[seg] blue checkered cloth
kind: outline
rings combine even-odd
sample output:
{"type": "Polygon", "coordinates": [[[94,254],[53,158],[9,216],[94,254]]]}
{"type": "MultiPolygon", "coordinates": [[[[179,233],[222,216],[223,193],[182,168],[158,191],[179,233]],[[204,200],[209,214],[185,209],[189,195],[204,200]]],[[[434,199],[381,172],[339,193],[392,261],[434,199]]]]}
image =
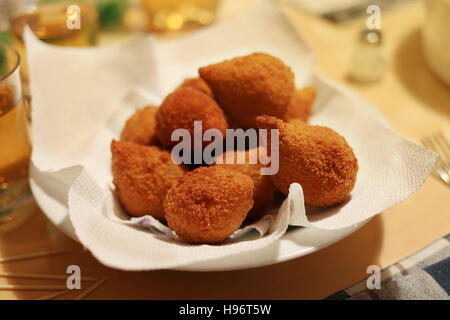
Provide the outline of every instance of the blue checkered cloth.
{"type": "Polygon", "coordinates": [[[368,289],[367,283],[366,279],[344,290],[342,290],[326,298],[330,300],[427,300],[431,299],[436,300],[450,300],[450,234],[445,237],[437,240],[423,249],[393,265],[381,271],[381,284],[380,289],[368,289]]]}

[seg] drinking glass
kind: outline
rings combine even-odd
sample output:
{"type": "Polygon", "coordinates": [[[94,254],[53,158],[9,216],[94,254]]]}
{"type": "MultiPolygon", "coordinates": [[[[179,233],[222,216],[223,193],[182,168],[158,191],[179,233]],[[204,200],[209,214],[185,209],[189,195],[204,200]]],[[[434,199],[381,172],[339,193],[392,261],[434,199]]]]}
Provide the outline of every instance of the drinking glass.
{"type": "Polygon", "coordinates": [[[29,79],[28,68],[25,56],[26,52],[22,36],[25,25],[28,25],[37,37],[41,40],[51,44],[65,46],[91,46],[96,44],[98,29],[98,15],[96,5],[96,0],[9,0],[11,38],[13,46],[18,50],[22,60],[21,73],[23,90],[25,97],[29,98],[29,79]]]}
{"type": "Polygon", "coordinates": [[[17,51],[5,44],[0,44],[0,233],[10,230],[25,222],[28,217],[33,213],[36,207],[29,187],[28,178],[28,169],[31,151],[31,145],[29,133],[29,124],[26,109],[26,101],[22,97],[20,77],[20,57],[17,51]]]}

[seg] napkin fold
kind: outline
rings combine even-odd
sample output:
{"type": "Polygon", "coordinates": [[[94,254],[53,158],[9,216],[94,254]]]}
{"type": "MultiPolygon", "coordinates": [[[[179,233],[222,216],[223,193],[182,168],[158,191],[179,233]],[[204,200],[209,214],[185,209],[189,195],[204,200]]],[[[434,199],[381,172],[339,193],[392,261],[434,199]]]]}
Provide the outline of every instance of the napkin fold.
{"type": "Polygon", "coordinates": [[[78,49],[54,47],[38,41],[28,29],[25,34],[30,70],[30,82],[33,101],[33,146],[31,179],[38,174],[41,185],[56,180],[61,187],[59,194],[53,195],[67,204],[69,216],[79,240],[102,264],[125,270],[145,270],[178,267],[197,262],[220,258],[263,248],[282,237],[289,225],[331,230],[355,225],[404,200],[419,188],[429,174],[436,159],[435,154],[399,136],[377,120],[376,112],[364,108],[321,77],[314,74],[314,57],[311,51],[290,26],[280,11],[269,2],[261,1],[240,15],[228,21],[171,41],[157,41],[150,36],[126,45],[100,48],[78,49]],[[305,208],[301,185],[293,183],[288,196],[279,209],[269,214],[256,223],[242,228],[228,241],[219,245],[193,245],[181,242],[171,230],[150,217],[129,220],[121,210],[111,190],[110,141],[118,138],[125,121],[135,110],[149,104],[157,104],[186,77],[196,76],[198,67],[254,51],[262,51],[279,57],[291,66],[296,75],[297,87],[309,83],[316,86],[318,93],[311,122],[331,127],[345,137],[354,150],[360,166],[356,184],[349,200],[339,206],[322,210],[305,208]]]}

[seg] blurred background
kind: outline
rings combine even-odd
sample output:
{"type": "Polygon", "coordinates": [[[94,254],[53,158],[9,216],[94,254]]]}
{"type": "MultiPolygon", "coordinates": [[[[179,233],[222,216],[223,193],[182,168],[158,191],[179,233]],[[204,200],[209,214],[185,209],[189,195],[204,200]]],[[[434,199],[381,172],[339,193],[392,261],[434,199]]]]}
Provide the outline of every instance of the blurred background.
{"type": "MultiPolygon", "coordinates": [[[[0,41],[12,44],[24,58],[25,52],[22,37],[24,26],[28,24],[38,38],[51,44],[65,46],[92,46],[122,43],[149,34],[162,38],[178,37],[190,32],[195,32],[201,28],[227,19],[251,5],[255,0],[74,0],[0,0],[0,41]],[[71,28],[67,27],[71,22],[75,26],[78,22],[82,28],[71,28]]],[[[303,14],[300,19],[317,18],[322,22],[312,30],[299,30],[303,37],[307,38],[323,29],[329,29],[320,35],[322,43],[335,43],[334,34],[344,34],[352,39],[351,52],[346,53],[346,78],[350,81],[365,83],[377,81],[382,78],[386,67],[393,67],[386,62],[396,57],[386,55],[385,37],[393,38],[396,31],[387,29],[383,20],[389,16],[408,17],[410,22],[416,22],[418,29],[411,36],[411,42],[417,42],[414,49],[432,72],[443,82],[450,87],[450,7],[449,0],[343,0],[339,1],[325,0],[310,1],[304,0],[261,0],[271,1],[289,12],[288,16],[294,25],[301,25],[298,14],[303,14]]],[[[26,59],[21,60],[21,73],[24,95],[29,99],[28,84],[28,73],[26,59]]],[[[402,62],[410,64],[409,68],[420,68],[408,57],[402,62]]],[[[409,39],[395,38],[396,44],[409,39]]]]}

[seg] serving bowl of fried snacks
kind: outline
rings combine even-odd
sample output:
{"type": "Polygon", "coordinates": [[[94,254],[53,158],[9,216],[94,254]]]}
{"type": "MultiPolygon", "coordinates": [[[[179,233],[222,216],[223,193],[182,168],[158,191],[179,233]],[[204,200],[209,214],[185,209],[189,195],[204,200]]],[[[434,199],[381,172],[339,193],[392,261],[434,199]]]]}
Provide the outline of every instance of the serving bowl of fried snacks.
{"type": "Polygon", "coordinates": [[[33,93],[33,151],[30,183],[36,200],[49,219],[70,236],[80,242],[104,265],[125,270],[177,269],[182,270],[231,270],[272,264],[309,254],[348,236],[376,215],[404,200],[417,190],[429,175],[435,160],[435,154],[397,135],[379,112],[365,100],[344,87],[316,73],[309,49],[290,28],[281,14],[261,2],[236,19],[173,42],[154,44],[155,39],[147,38],[122,47],[91,49],[88,56],[84,50],[52,48],[36,42],[30,35],[26,36],[30,51],[31,88],[33,93]],[[69,55],[74,63],[66,68],[84,75],[65,77],[65,82],[53,76],[50,70],[43,80],[38,71],[51,60],[55,65],[64,63],[69,55]],[[267,29],[263,37],[257,37],[249,26],[262,19],[267,29]],[[61,83],[59,92],[51,91],[56,82],[61,83]],[[75,87],[78,94],[66,99],[75,87]]]}

